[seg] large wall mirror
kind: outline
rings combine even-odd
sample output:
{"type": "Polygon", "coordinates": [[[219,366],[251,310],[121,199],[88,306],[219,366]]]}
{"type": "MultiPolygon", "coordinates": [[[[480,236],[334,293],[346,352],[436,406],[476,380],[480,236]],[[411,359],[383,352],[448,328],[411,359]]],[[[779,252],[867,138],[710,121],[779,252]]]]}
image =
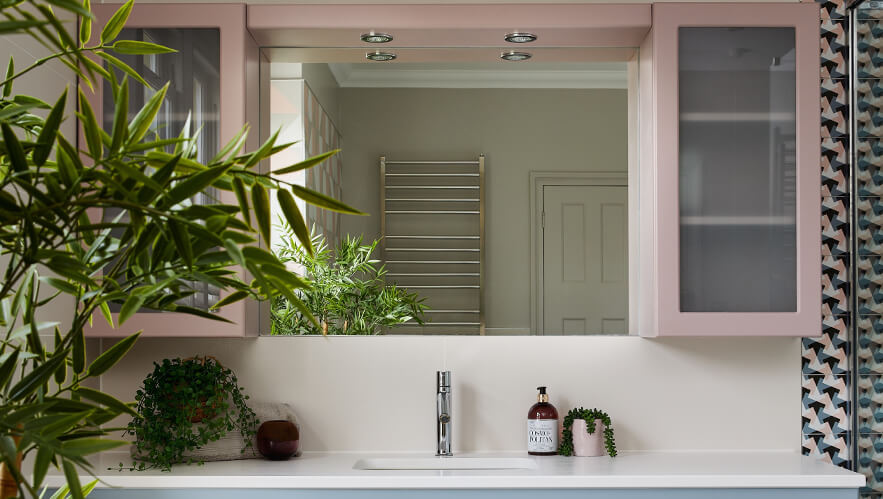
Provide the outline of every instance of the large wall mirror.
{"type": "Polygon", "coordinates": [[[273,304],[272,325],[264,334],[578,335],[629,334],[630,328],[630,236],[630,159],[636,122],[633,98],[637,50],[629,48],[533,48],[529,59],[510,48],[407,49],[383,50],[316,48],[263,48],[262,135],[281,129],[280,141],[298,144],[272,159],[271,168],[278,169],[336,148],[342,151],[319,167],[287,175],[287,180],[342,200],[368,214],[360,217],[300,206],[313,230],[317,252],[309,257],[283,225],[274,228],[274,249],[288,259],[290,267],[315,282],[315,289],[303,297],[322,325],[318,328],[306,322],[298,310],[281,299],[273,304]]]}

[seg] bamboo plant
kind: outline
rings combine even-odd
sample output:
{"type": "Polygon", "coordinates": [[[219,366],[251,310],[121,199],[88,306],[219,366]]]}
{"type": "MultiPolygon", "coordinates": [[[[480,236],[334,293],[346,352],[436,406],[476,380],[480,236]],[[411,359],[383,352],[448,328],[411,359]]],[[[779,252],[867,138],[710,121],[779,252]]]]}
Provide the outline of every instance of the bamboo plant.
{"type": "MultiPolygon", "coordinates": [[[[0,88],[0,258],[6,265],[0,290],[0,459],[6,478],[0,497],[38,497],[50,466],[62,470],[74,499],[83,497],[79,472],[93,473],[87,456],[125,443],[104,438],[112,430],[106,424],[121,415],[136,416],[133,406],[83,384],[88,379],[104,374],[128,352],[140,332],[121,340],[87,364],[84,331],[94,319],[120,326],[141,308],[225,320],[214,313],[178,304],[200,285],[212,285],[228,292],[215,308],[243,299],[266,300],[280,294],[297,307],[302,305],[295,291],[307,285],[260,245],[270,240],[270,195],[277,196],[285,218],[310,247],[309,236],[294,197],[320,207],[346,213],[359,212],[329,197],[257,170],[261,161],[289,146],[273,135],[255,151],[241,152],[249,129],[245,128],[206,162],[197,161],[196,143],[188,126],[174,139],[159,140],[150,130],[170,84],[161,88],[139,109],[128,109],[130,87],[148,83],[116,56],[120,54],[164,54],[175,50],[155,44],[117,39],[133,7],[131,0],[121,6],[104,27],[93,26],[89,0],[0,0],[0,34],[30,35],[51,52],[49,56],[24,63],[10,59],[0,88]],[[15,81],[51,61],[61,61],[85,88],[64,91],[53,104],[15,91],[15,81]],[[102,130],[85,94],[105,83],[112,95],[113,126],[102,130]],[[76,99],[83,144],[61,134],[67,100],[76,99]],[[235,204],[216,199],[205,205],[193,205],[188,199],[207,189],[235,194],[235,204]],[[44,307],[71,307],[65,324],[38,320],[44,307]],[[21,457],[33,454],[33,469],[21,469],[21,457]],[[110,303],[119,305],[118,325],[111,320],[110,303]],[[71,25],[80,26],[75,35],[66,30],[71,25]]],[[[333,151],[274,172],[282,174],[313,167],[337,151],[333,151]]]]}

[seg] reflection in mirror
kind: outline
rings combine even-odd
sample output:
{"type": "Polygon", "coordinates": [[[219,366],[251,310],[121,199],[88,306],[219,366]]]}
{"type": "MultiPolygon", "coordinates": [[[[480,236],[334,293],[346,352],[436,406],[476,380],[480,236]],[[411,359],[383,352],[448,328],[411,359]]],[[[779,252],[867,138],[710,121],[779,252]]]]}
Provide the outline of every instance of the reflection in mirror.
{"type": "Polygon", "coordinates": [[[535,57],[528,62],[477,62],[473,56],[455,60],[434,54],[421,60],[419,51],[388,63],[368,62],[323,49],[265,50],[268,63],[264,120],[270,130],[281,129],[280,141],[299,143],[271,160],[274,170],[339,147],[342,152],[320,166],[288,175],[288,180],[339,199],[370,214],[366,217],[346,216],[301,204],[320,250],[312,257],[301,250],[285,226],[274,229],[274,246],[294,270],[313,279],[314,287],[303,298],[321,323],[317,328],[283,300],[273,304],[272,334],[388,334],[543,335],[628,334],[629,283],[628,196],[629,132],[628,72],[634,49],[574,49],[578,57],[535,57]]]}

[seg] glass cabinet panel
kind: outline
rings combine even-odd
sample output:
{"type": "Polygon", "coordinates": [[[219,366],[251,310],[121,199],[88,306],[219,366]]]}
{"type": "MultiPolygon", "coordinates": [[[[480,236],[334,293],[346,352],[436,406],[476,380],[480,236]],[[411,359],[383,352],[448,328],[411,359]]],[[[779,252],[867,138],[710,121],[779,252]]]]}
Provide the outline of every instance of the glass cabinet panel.
{"type": "Polygon", "coordinates": [[[790,27],[679,27],[678,35],[679,177],[678,181],[680,312],[793,312],[797,310],[796,179],[796,70],[795,29],[790,27]]]}
{"type": "MultiPolygon", "coordinates": [[[[120,39],[152,42],[176,49],[176,53],[143,55],[118,55],[122,60],[136,70],[153,88],[147,88],[135,81],[130,81],[129,120],[154,95],[155,91],[171,81],[166,98],[151,128],[151,133],[161,140],[178,137],[190,118],[190,135],[196,137],[197,159],[205,163],[219,151],[220,133],[220,30],[215,28],[127,28],[120,33],[120,39]]],[[[194,284],[196,292],[180,304],[207,310],[219,300],[219,290],[202,283],[194,284]]],[[[105,130],[112,131],[114,106],[112,91],[106,81],[103,93],[102,118],[105,130]]],[[[196,204],[217,203],[217,193],[210,189],[189,200],[196,204]]],[[[106,212],[104,218],[113,218],[117,214],[106,212]]],[[[120,79],[125,75],[117,70],[117,75],[120,79]]],[[[143,308],[142,313],[152,311],[143,308]]]]}

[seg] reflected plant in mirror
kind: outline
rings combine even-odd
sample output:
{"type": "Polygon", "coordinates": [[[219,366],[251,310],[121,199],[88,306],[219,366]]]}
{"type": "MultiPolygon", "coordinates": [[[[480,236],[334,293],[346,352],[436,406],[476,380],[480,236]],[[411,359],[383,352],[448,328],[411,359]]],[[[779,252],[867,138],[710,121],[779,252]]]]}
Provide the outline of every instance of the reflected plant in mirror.
{"type": "Polygon", "coordinates": [[[308,252],[288,225],[278,226],[282,242],[274,248],[279,259],[310,280],[311,287],[295,291],[302,303],[294,303],[282,296],[273,300],[271,312],[271,335],[372,335],[383,334],[386,328],[392,328],[410,322],[423,323],[423,314],[427,308],[420,296],[395,285],[385,283],[385,267],[372,257],[380,241],[376,240],[369,245],[362,245],[362,237],[346,236],[333,252],[323,235],[311,234],[312,255],[308,252]],[[307,312],[317,319],[318,325],[311,321],[307,312]]]}

